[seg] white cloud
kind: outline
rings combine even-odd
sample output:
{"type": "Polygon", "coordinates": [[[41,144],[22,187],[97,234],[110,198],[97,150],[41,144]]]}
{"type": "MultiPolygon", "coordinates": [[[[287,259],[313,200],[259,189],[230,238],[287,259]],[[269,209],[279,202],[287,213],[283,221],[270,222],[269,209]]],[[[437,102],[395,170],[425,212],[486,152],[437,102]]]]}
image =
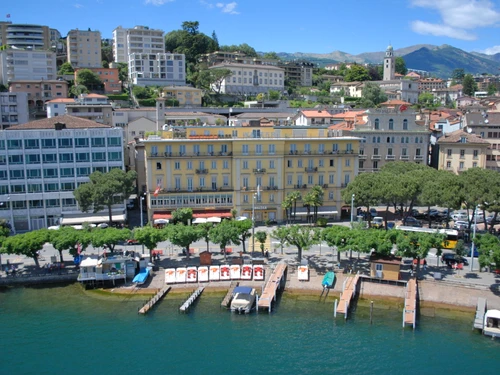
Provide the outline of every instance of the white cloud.
{"type": "Polygon", "coordinates": [[[446,36],[452,38],[466,40],[475,40],[477,36],[466,31],[473,30],[477,28],[497,25],[500,21],[500,12],[494,9],[494,4],[488,0],[410,0],[413,6],[432,9],[436,11],[441,18],[441,23],[431,23],[420,20],[413,21],[411,25],[413,31],[418,33],[439,36],[446,36]]]}
{"type": "Polygon", "coordinates": [[[74,7],[78,9],[83,8],[83,5],[81,4],[77,4],[79,3],[75,4],[74,3],[74,7]]]}
{"type": "Polygon", "coordinates": [[[498,45],[486,49],[482,51],[478,51],[483,53],[485,54],[490,55],[491,55],[495,54],[500,53],[500,45],[498,45]]]}
{"type": "Polygon", "coordinates": [[[204,0],[200,0],[200,4],[201,4],[209,9],[210,9],[214,8],[214,4],[208,2],[204,0]]]}
{"type": "Polygon", "coordinates": [[[240,12],[236,11],[237,3],[235,2],[224,4],[226,3],[216,3],[216,7],[222,9],[220,10],[224,13],[233,14],[240,14],[240,12]]]}
{"type": "Polygon", "coordinates": [[[164,5],[164,4],[169,2],[173,2],[175,0],[145,0],[145,3],[146,5],[150,4],[155,6],[159,6],[164,5]]]}

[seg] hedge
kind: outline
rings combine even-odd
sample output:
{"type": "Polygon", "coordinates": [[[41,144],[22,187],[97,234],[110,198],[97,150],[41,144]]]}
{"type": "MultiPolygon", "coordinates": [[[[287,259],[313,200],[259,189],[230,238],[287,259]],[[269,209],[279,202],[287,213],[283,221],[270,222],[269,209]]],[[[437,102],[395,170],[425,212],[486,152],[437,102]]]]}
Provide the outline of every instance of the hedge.
{"type": "Polygon", "coordinates": [[[107,96],[109,100],[114,100],[127,101],[129,100],[129,96],[126,94],[111,94],[107,96]]]}

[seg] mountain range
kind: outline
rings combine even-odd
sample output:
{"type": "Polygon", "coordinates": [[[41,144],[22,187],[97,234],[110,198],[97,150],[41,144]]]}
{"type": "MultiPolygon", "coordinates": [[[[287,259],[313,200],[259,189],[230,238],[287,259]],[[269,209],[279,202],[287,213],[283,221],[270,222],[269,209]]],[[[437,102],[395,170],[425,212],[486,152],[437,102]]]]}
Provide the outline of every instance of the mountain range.
{"type": "MultiPolygon", "coordinates": [[[[493,55],[488,55],[477,52],[467,52],[449,45],[444,45],[438,46],[426,44],[420,44],[394,50],[395,56],[401,56],[405,61],[407,68],[422,70],[430,72],[434,76],[445,78],[450,77],[453,70],[458,68],[463,69],[466,73],[479,74],[485,73],[492,74],[500,74],[500,53],[493,55]]],[[[381,64],[385,55],[385,51],[375,52],[368,52],[355,55],[340,51],[335,51],[327,54],[307,53],[298,52],[294,53],[277,53],[284,60],[304,59],[315,63],[322,67],[328,64],[342,62],[355,62],[361,64],[367,63],[372,64],[381,64]]]]}

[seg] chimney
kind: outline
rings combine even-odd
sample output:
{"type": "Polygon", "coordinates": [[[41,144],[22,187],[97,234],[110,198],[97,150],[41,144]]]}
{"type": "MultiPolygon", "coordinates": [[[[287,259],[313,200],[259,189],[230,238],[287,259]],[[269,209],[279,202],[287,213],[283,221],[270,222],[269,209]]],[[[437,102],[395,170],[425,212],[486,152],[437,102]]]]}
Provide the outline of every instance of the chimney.
{"type": "Polygon", "coordinates": [[[55,126],[55,130],[58,131],[65,129],[66,129],[66,124],[59,122],[57,122],[53,125],[55,126]]]}

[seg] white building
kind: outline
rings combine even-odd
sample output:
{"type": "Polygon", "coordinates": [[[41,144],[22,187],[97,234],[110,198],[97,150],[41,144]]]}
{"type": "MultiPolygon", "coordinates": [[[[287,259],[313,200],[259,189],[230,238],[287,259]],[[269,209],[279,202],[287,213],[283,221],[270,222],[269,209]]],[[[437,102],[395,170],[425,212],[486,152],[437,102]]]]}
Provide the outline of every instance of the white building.
{"type": "MultiPolygon", "coordinates": [[[[0,132],[0,203],[0,218],[8,221],[15,232],[29,231],[56,225],[62,220],[62,224],[80,224],[84,222],[107,222],[107,210],[96,214],[81,212],[72,193],[78,185],[89,181],[89,175],[95,171],[107,172],[113,168],[124,168],[123,147],[123,130],[87,120],[70,116],[60,116],[49,119],[44,119],[10,127],[5,131],[0,132]]],[[[125,218],[125,205],[121,203],[112,206],[113,220],[122,222],[125,218]]]]}
{"type": "Polygon", "coordinates": [[[393,49],[392,45],[389,45],[386,50],[385,59],[384,57],[383,74],[383,81],[390,81],[395,79],[395,58],[393,49]]]}
{"type": "Polygon", "coordinates": [[[6,85],[9,81],[24,80],[57,80],[56,53],[47,51],[39,51],[21,50],[9,49],[0,51],[0,82],[6,85]]]}
{"type": "Polygon", "coordinates": [[[284,88],[284,83],[285,73],[284,69],[270,65],[249,64],[233,63],[223,63],[212,66],[208,69],[227,69],[231,70],[232,74],[224,79],[219,83],[213,85],[215,91],[226,94],[241,94],[256,95],[260,93],[266,93],[271,90],[283,92],[284,88]]]}
{"type": "Polygon", "coordinates": [[[132,84],[142,86],[167,86],[171,85],[184,86],[186,78],[185,69],[185,54],[161,53],[154,54],[140,53],[131,53],[129,56],[128,68],[129,80],[132,84]]]}
{"type": "Polygon", "coordinates": [[[5,92],[0,94],[0,108],[1,130],[3,130],[11,126],[21,124],[28,122],[29,118],[28,95],[27,93],[13,93],[5,92]]]}
{"type": "Polygon", "coordinates": [[[76,29],[76,30],[69,30],[66,40],[67,46],[67,61],[75,68],[97,68],[102,67],[101,44],[101,33],[98,31],[85,31],[76,29]]]}
{"type": "Polygon", "coordinates": [[[128,29],[118,26],[113,32],[113,51],[114,61],[127,63],[129,60],[129,54],[136,53],[154,54],[165,53],[164,30],[150,29],[144,26],[136,26],[133,28],[128,29]]]}
{"type": "Polygon", "coordinates": [[[50,118],[58,116],[62,116],[66,114],[66,105],[69,104],[74,104],[75,100],[72,98],[61,98],[57,99],[54,99],[47,102],[46,101],[47,118],[50,118]]]}

